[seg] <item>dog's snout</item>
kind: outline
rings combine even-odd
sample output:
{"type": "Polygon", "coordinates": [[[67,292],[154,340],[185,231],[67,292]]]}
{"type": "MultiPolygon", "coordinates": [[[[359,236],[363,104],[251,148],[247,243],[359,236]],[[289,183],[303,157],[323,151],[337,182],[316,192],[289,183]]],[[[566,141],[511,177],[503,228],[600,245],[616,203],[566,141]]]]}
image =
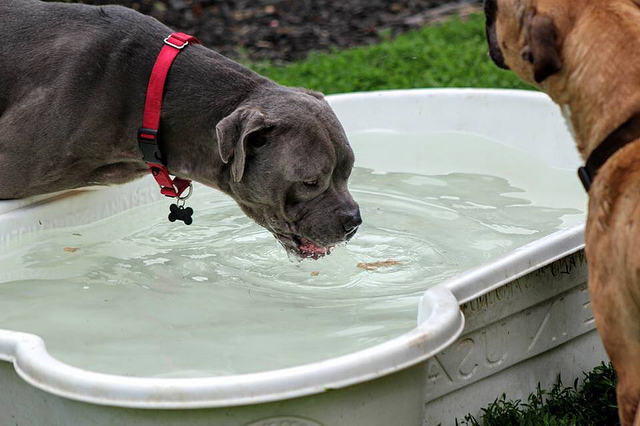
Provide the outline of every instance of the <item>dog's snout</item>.
{"type": "Polygon", "coordinates": [[[354,209],[345,213],[342,219],[343,228],[347,234],[351,233],[355,233],[355,230],[361,225],[362,221],[359,208],[354,209]]]}

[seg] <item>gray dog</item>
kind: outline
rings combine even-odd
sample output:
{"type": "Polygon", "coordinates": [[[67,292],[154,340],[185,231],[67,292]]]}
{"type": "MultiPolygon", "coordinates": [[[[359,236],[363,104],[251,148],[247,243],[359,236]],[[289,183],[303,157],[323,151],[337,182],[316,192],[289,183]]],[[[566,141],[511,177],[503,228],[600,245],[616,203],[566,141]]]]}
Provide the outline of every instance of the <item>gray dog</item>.
{"type": "MultiPolygon", "coordinates": [[[[172,31],[154,19],[117,5],[100,7],[24,0],[1,0],[0,9],[0,199],[11,199],[92,185],[122,184],[149,173],[137,140],[151,70],[165,39],[172,31]]],[[[301,256],[317,258],[327,253],[331,246],[352,238],[361,222],[359,208],[346,187],[355,159],[340,123],[321,94],[302,89],[284,87],[200,45],[192,44],[178,55],[169,72],[166,84],[158,145],[170,173],[216,188],[231,196],[248,216],[273,233],[285,248],[301,256]]]]}

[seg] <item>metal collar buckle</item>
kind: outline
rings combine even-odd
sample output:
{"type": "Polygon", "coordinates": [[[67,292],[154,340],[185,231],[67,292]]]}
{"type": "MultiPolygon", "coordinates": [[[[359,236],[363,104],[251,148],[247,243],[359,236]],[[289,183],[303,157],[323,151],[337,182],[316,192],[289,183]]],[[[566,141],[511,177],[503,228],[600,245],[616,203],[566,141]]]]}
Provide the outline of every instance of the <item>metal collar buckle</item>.
{"type": "Polygon", "coordinates": [[[188,41],[184,41],[180,40],[176,37],[173,37],[174,39],[179,41],[183,44],[182,45],[178,45],[168,40],[173,36],[171,35],[164,39],[164,43],[170,46],[179,50],[180,50],[187,46],[189,43],[188,41]]]}

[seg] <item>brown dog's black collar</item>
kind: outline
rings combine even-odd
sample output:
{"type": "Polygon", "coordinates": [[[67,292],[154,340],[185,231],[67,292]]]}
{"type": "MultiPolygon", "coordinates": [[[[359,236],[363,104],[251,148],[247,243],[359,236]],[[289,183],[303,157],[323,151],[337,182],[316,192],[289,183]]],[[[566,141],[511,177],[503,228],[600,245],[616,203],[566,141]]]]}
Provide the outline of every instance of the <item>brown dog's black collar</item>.
{"type": "Polygon", "coordinates": [[[605,138],[588,157],[586,164],[578,169],[578,175],[587,193],[599,169],[613,154],[626,145],[640,137],[640,112],[631,117],[624,123],[605,138]]]}

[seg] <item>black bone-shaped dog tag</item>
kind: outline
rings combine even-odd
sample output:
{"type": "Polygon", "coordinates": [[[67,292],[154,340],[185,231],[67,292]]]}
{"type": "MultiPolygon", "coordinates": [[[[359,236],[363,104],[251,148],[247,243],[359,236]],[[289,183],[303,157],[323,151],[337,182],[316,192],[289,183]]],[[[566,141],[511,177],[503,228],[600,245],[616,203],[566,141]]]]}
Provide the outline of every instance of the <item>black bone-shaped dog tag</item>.
{"type": "Polygon", "coordinates": [[[183,221],[186,225],[190,225],[193,221],[192,216],[194,212],[192,208],[188,207],[179,206],[176,204],[170,204],[170,213],[168,217],[169,221],[173,222],[177,220],[183,221]]]}

